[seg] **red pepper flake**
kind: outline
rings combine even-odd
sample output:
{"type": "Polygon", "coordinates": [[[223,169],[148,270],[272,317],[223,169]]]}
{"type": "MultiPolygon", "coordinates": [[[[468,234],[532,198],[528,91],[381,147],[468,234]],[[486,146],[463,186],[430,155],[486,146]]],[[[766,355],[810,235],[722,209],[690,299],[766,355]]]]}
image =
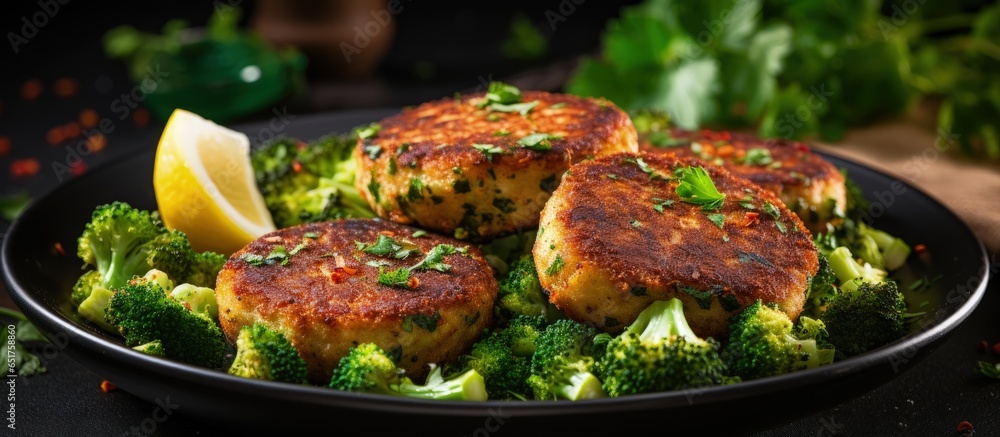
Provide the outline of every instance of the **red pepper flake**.
{"type": "Polygon", "coordinates": [[[53,83],[53,90],[56,95],[60,97],[71,97],[77,94],[79,89],[79,84],[75,79],[69,78],[60,78],[53,83]]]}
{"type": "Polygon", "coordinates": [[[150,116],[148,110],[144,108],[138,108],[133,114],[133,121],[135,125],[139,127],[143,127],[147,125],[150,120],[150,116]]]}
{"type": "Polygon", "coordinates": [[[729,141],[731,138],[731,133],[728,131],[723,131],[719,133],[722,140],[729,141]]]}
{"type": "Polygon", "coordinates": [[[86,172],[88,166],[82,161],[77,161],[70,165],[70,171],[73,176],[79,176],[86,172]]]}
{"type": "Polygon", "coordinates": [[[37,159],[31,158],[27,159],[17,160],[12,161],[10,165],[10,173],[13,178],[22,178],[34,176],[40,171],[40,165],[37,159]]]}
{"type": "Polygon", "coordinates": [[[759,212],[746,211],[745,214],[745,220],[744,225],[745,227],[750,226],[759,222],[759,212]]]}
{"type": "Polygon", "coordinates": [[[40,80],[36,79],[32,79],[24,83],[21,88],[21,95],[23,99],[27,101],[31,101],[35,100],[40,97],[44,89],[44,85],[40,80]]]}
{"type": "Polygon", "coordinates": [[[962,421],[964,422],[959,423],[957,427],[957,432],[967,433],[974,430],[974,428],[972,424],[971,423],[967,421],[962,421]]]}
{"type": "Polygon", "coordinates": [[[334,284],[338,284],[342,283],[346,280],[349,275],[345,270],[346,269],[339,267],[335,267],[332,272],[330,276],[331,280],[334,284]]]}
{"type": "Polygon", "coordinates": [[[299,173],[302,171],[303,167],[301,163],[297,161],[294,161],[292,165],[293,172],[295,173],[299,173]]]}
{"type": "Polygon", "coordinates": [[[99,117],[97,113],[92,109],[87,108],[81,111],[79,115],[79,122],[84,128],[88,129],[92,129],[96,127],[99,121],[99,117]]]}
{"type": "Polygon", "coordinates": [[[793,145],[794,150],[804,153],[808,153],[811,151],[810,150],[809,146],[804,143],[798,142],[794,142],[793,145]]]}
{"type": "Polygon", "coordinates": [[[1000,355],[1000,342],[997,343],[992,346],[992,352],[995,354],[1000,355]]]}
{"type": "Polygon", "coordinates": [[[50,145],[54,146],[58,145],[64,141],[65,139],[64,133],[61,127],[57,126],[47,131],[46,136],[46,142],[50,145]]]}
{"type": "Polygon", "coordinates": [[[65,255],[65,251],[61,243],[60,242],[56,242],[53,246],[52,251],[53,255],[65,255]]]}
{"type": "Polygon", "coordinates": [[[0,136],[0,156],[6,155],[11,149],[11,142],[9,138],[4,136],[0,136]]]}
{"type": "Polygon", "coordinates": [[[387,230],[382,230],[384,231],[380,231],[379,234],[388,236],[389,237],[393,237],[395,236],[395,232],[387,230]]]}
{"type": "Polygon", "coordinates": [[[99,132],[95,132],[87,138],[89,148],[91,152],[96,153],[101,152],[106,146],[107,141],[105,136],[99,132]]]}
{"type": "Polygon", "coordinates": [[[922,244],[916,244],[914,247],[914,252],[918,254],[926,253],[927,249],[926,245],[922,244]]]}
{"type": "Polygon", "coordinates": [[[985,340],[983,340],[979,342],[977,349],[979,352],[984,353],[989,349],[989,343],[985,340]]]}
{"type": "Polygon", "coordinates": [[[118,390],[118,387],[109,381],[105,380],[101,380],[103,381],[100,384],[100,388],[102,392],[107,393],[118,390]]]}
{"type": "Polygon", "coordinates": [[[419,280],[414,276],[410,276],[407,282],[408,288],[413,289],[417,288],[419,285],[419,280]]]}

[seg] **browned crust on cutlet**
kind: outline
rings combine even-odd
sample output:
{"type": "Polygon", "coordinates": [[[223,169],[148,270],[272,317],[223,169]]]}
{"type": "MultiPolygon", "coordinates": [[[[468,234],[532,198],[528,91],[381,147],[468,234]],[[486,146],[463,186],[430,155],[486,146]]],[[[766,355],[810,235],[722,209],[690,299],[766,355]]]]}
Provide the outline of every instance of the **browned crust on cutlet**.
{"type": "Polygon", "coordinates": [[[571,317],[613,333],[630,323],[652,301],[677,297],[683,300],[693,328],[701,335],[717,336],[726,334],[728,317],[757,300],[777,304],[794,319],[801,311],[808,280],[818,270],[818,255],[811,236],[799,218],[788,210],[776,195],[731,174],[722,168],[709,166],[698,160],[667,155],[618,154],[575,165],[549,203],[559,209],[544,211],[534,254],[542,283],[551,293],[552,302],[571,317]],[[720,210],[705,212],[701,206],[681,201],[676,193],[677,181],[670,179],[678,166],[704,166],[720,192],[728,195],[720,210]],[[713,295],[710,309],[699,308],[685,288],[713,295]],[[561,270],[549,273],[555,253],[569,262],[561,270]],[[766,201],[780,211],[777,220],[761,210],[766,201]],[[661,213],[656,210],[654,198],[675,201],[661,213]],[[724,214],[725,221],[721,229],[708,219],[708,214],[724,214]],[[659,176],[652,177],[635,162],[640,158],[659,176]],[[755,209],[747,211],[739,201],[749,194],[755,209]],[[759,213],[755,222],[748,219],[747,212],[759,213]],[[787,231],[783,234],[775,223],[783,223],[787,231]],[[550,227],[559,229],[554,234],[550,237],[550,227]]]}
{"type": "Polygon", "coordinates": [[[825,180],[843,185],[844,181],[843,176],[835,166],[821,156],[813,152],[808,144],[786,139],[763,139],[746,133],[703,131],[690,131],[679,129],[672,129],[670,135],[675,141],[671,147],[658,147],[651,144],[647,133],[639,134],[640,150],[645,153],[672,153],[682,157],[691,157],[700,159],[710,163],[717,163],[716,158],[721,159],[721,165],[734,175],[746,179],[771,191],[780,194],[788,187],[806,187],[811,180],[825,180]],[[754,148],[763,148],[769,150],[773,161],[779,164],[764,166],[746,164],[741,161],[747,150],[754,148]],[[699,153],[694,152],[690,146],[692,142],[697,142],[706,147],[699,153]],[[733,153],[720,155],[718,150],[727,145],[733,148],[733,153]]]}
{"type": "Polygon", "coordinates": [[[373,341],[388,350],[401,345],[403,360],[399,363],[412,376],[424,375],[428,363],[449,362],[463,353],[489,324],[498,287],[491,270],[478,248],[453,239],[432,234],[416,238],[411,236],[416,229],[382,220],[347,219],[335,221],[307,224],[283,229],[264,235],[230,257],[220,273],[217,288],[221,328],[232,343],[243,326],[261,322],[285,333],[307,361],[311,381],[323,383],[341,356],[346,355],[349,346],[373,341]],[[413,289],[394,288],[378,283],[379,268],[365,264],[373,261],[385,264],[384,268],[392,270],[417,264],[425,255],[417,254],[402,260],[360,252],[355,242],[373,244],[381,233],[412,242],[425,254],[438,244],[449,244],[468,252],[444,256],[444,262],[452,266],[448,273],[429,270],[413,271],[410,276],[418,281],[413,289]],[[276,245],[283,245],[289,250],[301,243],[307,244],[285,264],[253,266],[242,258],[249,253],[267,257],[276,245]],[[431,316],[437,312],[442,317],[434,333],[414,326],[406,332],[403,321],[417,315],[431,316]],[[318,234],[316,239],[305,237],[309,233],[318,234]],[[444,344],[436,349],[427,345],[444,344]]]}
{"type": "Polygon", "coordinates": [[[631,127],[631,121],[626,113],[608,101],[539,91],[525,91],[522,95],[522,102],[540,102],[526,117],[516,113],[494,112],[477,108],[476,103],[483,100],[485,93],[470,94],[457,98],[446,98],[425,103],[379,121],[381,130],[376,137],[359,141],[359,149],[370,143],[380,145],[383,152],[376,161],[384,162],[394,155],[400,167],[433,167],[448,170],[456,166],[475,165],[507,166],[514,169],[526,166],[529,161],[542,160],[554,166],[565,166],[567,162],[576,162],[590,156],[601,156],[608,141],[614,138],[622,127],[631,127]],[[552,149],[548,151],[535,151],[519,146],[516,142],[523,137],[535,133],[561,134],[564,139],[552,141],[552,149]],[[491,161],[487,155],[474,148],[472,144],[491,144],[502,149],[503,153],[494,155],[491,161]],[[408,151],[397,153],[402,144],[408,144],[408,151]],[[499,132],[510,132],[505,135],[495,135],[499,132]]]}
{"type": "Polygon", "coordinates": [[[525,102],[539,102],[528,114],[495,112],[476,107],[485,98],[480,94],[429,102],[382,120],[378,136],[360,140],[354,154],[358,168],[355,186],[380,217],[471,240],[480,241],[537,227],[539,213],[563,173],[575,162],[612,153],[637,150],[637,137],[629,116],[608,101],[526,90],[521,98],[525,102]],[[525,136],[539,133],[561,136],[549,141],[551,150],[533,150],[517,144],[525,136]],[[496,149],[488,154],[474,145],[496,149]]]}

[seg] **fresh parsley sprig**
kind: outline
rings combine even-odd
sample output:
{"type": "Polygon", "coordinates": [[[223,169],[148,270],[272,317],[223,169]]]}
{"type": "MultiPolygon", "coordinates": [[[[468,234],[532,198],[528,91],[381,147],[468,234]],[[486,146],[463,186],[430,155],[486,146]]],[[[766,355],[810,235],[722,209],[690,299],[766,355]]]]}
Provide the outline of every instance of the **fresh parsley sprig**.
{"type": "Polygon", "coordinates": [[[680,167],[675,170],[675,176],[679,179],[679,183],[675,190],[677,194],[683,202],[694,204],[701,205],[703,210],[707,211],[720,209],[725,199],[726,195],[718,191],[714,183],[708,173],[704,168],[700,167],[680,167]]]}

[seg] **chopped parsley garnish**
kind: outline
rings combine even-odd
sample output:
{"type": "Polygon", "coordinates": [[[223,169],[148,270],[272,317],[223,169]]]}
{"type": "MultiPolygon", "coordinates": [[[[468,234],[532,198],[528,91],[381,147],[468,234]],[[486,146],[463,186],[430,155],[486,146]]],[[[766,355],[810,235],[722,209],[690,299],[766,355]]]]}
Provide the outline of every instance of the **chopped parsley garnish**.
{"type": "Polygon", "coordinates": [[[423,182],[418,178],[415,177],[410,179],[408,192],[407,193],[407,200],[412,201],[420,200],[424,197],[422,193],[424,186],[423,182]]]}
{"type": "Polygon", "coordinates": [[[726,215],[717,213],[715,214],[708,214],[708,216],[709,220],[713,222],[716,226],[722,229],[725,221],[725,216],[726,215]]]}
{"type": "Polygon", "coordinates": [[[739,205],[743,208],[749,210],[755,210],[756,208],[754,204],[753,203],[753,197],[749,194],[739,201],[739,205]]]}
{"type": "Polygon", "coordinates": [[[687,287],[681,287],[681,291],[685,292],[695,299],[701,309],[707,310],[711,308],[711,304],[713,299],[713,293],[710,291],[700,291],[693,288],[687,287]]]}
{"type": "Polygon", "coordinates": [[[300,243],[289,252],[284,245],[275,245],[269,254],[265,256],[247,253],[242,255],[240,259],[249,264],[258,267],[268,265],[279,264],[283,266],[288,264],[290,258],[302,250],[306,245],[306,243],[300,243]]]}
{"type": "Polygon", "coordinates": [[[540,103],[537,99],[534,101],[525,103],[509,104],[492,103],[489,106],[490,111],[511,113],[516,112],[523,116],[525,116],[535,107],[540,103]]]}
{"type": "Polygon", "coordinates": [[[409,282],[410,276],[410,270],[405,267],[402,267],[398,269],[389,271],[381,267],[379,271],[378,282],[383,285],[398,288],[410,288],[409,282]]]}
{"type": "Polygon", "coordinates": [[[425,258],[415,265],[409,268],[410,271],[417,270],[435,270],[441,272],[447,272],[451,270],[451,265],[444,263],[443,258],[444,256],[462,252],[462,250],[458,249],[451,245],[443,244],[439,244],[432,248],[425,258]]]}
{"type": "Polygon", "coordinates": [[[558,253],[555,258],[549,267],[545,271],[546,274],[551,276],[559,272],[563,267],[565,263],[561,257],[558,253]]]}
{"type": "Polygon", "coordinates": [[[397,172],[397,163],[395,158],[394,157],[389,159],[388,169],[387,173],[391,176],[396,174],[397,172]]]}
{"type": "Polygon", "coordinates": [[[453,189],[455,194],[467,193],[471,191],[471,189],[468,179],[460,179],[453,182],[453,189]]]}
{"type": "Polygon", "coordinates": [[[521,138],[516,142],[521,146],[528,149],[538,151],[546,151],[551,150],[552,146],[550,141],[562,139],[562,136],[558,135],[543,133],[534,133],[521,138]]]}
{"type": "Polygon", "coordinates": [[[409,317],[412,321],[413,324],[431,333],[435,331],[441,316],[436,309],[432,315],[417,314],[409,317]]]}
{"type": "Polygon", "coordinates": [[[632,163],[637,165],[640,169],[640,170],[649,175],[651,179],[659,176],[651,167],[650,168],[646,162],[640,157],[638,158],[626,158],[624,161],[628,163],[632,163]]]}
{"type": "Polygon", "coordinates": [[[493,205],[499,210],[504,213],[510,213],[516,211],[516,207],[513,200],[503,197],[495,197],[493,201],[493,205]]]}
{"type": "Polygon", "coordinates": [[[540,103],[539,101],[520,103],[522,99],[522,93],[518,88],[511,85],[495,81],[490,83],[488,90],[485,96],[485,100],[477,106],[480,108],[487,108],[491,111],[496,112],[517,112],[524,116],[540,103]]]}
{"type": "Polygon", "coordinates": [[[549,109],[559,109],[563,108],[567,106],[567,103],[565,102],[559,102],[561,103],[557,103],[550,106],[549,109]]]}
{"type": "Polygon", "coordinates": [[[681,167],[674,171],[680,181],[675,191],[683,202],[701,205],[703,210],[716,210],[721,208],[726,195],[719,192],[714,183],[704,168],[700,167],[681,167]]]}
{"type": "Polygon", "coordinates": [[[522,97],[521,91],[517,87],[498,81],[493,81],[489,84],[486,96],[486,102],[485,102],[479,106],[484,107],[492,103],[511,104],[520,102],[522,97]]]}
{"type": "Polygon", "coordinates": [[[785,224],[781,221],[776,219],[775,224],[776,226],[781,233],[786,233],[787,231],[785,224]]]}
{"type": "Polygon", "coordinates": [[[416,245],[398,242],[392,238],[380,233],[375,243],[368,245],[356,241],[355,243],[359,250],[367,254],[386,257],[392,257],[398,259],[405,259],[412,254],[417,254],[420,252],[416,245]]]}
{"type": "Polygon", "coordinates": [[[618,179],[618,176],[616,174],[610,173],[611,174],[607,174],[607,176],[609,179],[616,180],[618,179]]]}
{"type": "Polygon", "coordinates": [[[642,223],[635,219],[633,219],[630,221],[630,225],[634,228],[640,228],[642,225],[642,223]]]}
{"type": "Polygon", "coordinates": [[[366,145],[363,148],[363,149],[367,156],[372,160],[376,160],[381,155],[383,150],[381,146],[376,144],[366,145]]]}
{"type": "Polygon", "coordinates": [[[381,129],[380,124],[376,123],[372,123],[363,127],[359,127],[356,132],[359,138],[366,139],[373,138],[377,136],[381,129]]]}
{"type": "Polygon", "coordinates": [[[473,144],[473,147],[483,153],[487,158],[491,163],[494,155],[502,153],[502,149],[499,147],[492,144],[473,144]]]}
{"type": "Polygon", "coordinates": [[[747,150],[746,154],[742,161],[746,165],[764,166],[772,164],[773,160],[769,149],[763,148],[752,148],[747,150]]]}
{"type": "Polygon", "coordinates": [[[321,236],[316,232],[306,232],[308,233],[304,233],[303,236],[304,238],[313,239],[317,239],[321,236]]]}
{"type": "Polygon", "coordinates": [[[652,200],[654,203],[653,209],[662,214],[665,207],[670,208],[676,202],[671,199],[662,199],[653,197],[652,200]]]}
{"type": "Polygon", "coordinates": [[[762,209],[769,215],[776,219],[780,218],[780,212],[778,208],[773,204],[769,202],[765,202],[762,209]]]}
{"type": "Polygon", "coordinates": [[[512,133],[511,132],[503,130],[499,130],[501,131],[497,131],[492,134],[494,136],[500,136],[500,137],[504,136],[508,136],[512,133]]]}
{"type": "Polygon", "coordinates": [[[417,230],[410,236],[413,238],[420,238],[427,235],[427,232],[424,230],[417,230]]]}

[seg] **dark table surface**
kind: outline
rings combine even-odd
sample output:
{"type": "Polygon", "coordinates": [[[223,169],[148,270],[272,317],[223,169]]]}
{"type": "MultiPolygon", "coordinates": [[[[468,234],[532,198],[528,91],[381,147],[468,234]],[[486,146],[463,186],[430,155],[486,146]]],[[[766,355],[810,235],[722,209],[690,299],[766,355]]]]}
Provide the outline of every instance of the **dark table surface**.
{"type": "MultiPolygon", "coordinates": [[[[23,191],[37,197],[73,176],[62,175],[52,164],[67,162],[67,143],[56,146],[45,145],[45,132],[52,126],[74,120],[83,108],[92,108],[102,116],[113,116],[115,99],[132,86],[121,64],[107,61],[96,43],[73,45],[71,38],[96,41],[104,30],[125,20],[108,19],[112,6],[63,5],[63,10],[75,11],[52,18],[54,25],[44,29],[12,59],[4,58],[0,94],[0,135],[11,139],[11,151],[0,156],[0,196],[23,191]],[[21,102],[19,96],[20,83],[36,77],[49,86],[59,77],[71,77],[80,83],[80,94],[66,100],[47,92],[34,102],[21,102]],[[7,170],[14,159],[37,158],[42,170],[32,178],[14,179],[7,170]]],[[[790,417],[785,425],[754,435],[767,436],[953,436],[960,421],[972,422],[979,436],[1000,436],[1000,381],[989,382],[973,373],[977,360],[997,361],[1000,357],[976,350],[979,342],[1000,343],[1000,280],[994,277],[978,310],[932,355],[920,363],[901,363],[899,376],[864,396],[807,417],[790,417]]],[[[160,421],[154,420],[154,405],[123,391],[101,392],[101,379],[63,354],[44,356],[48,370],[44,375],[17,379],[17,435],[228,435],[223,425],[193,420],[181,409],[160,421]]],[[[423,48],[417,40],[403,41],[393,48],[382,71],[370,79],[348,83],[312,83],[306,97],[290,102],[289,110],[299,114],[351,107],[404,105],[475,88],[486,77],[506,79],[519,73],[502,64],[476,65],[464,63],[431,82],[413,82],[399,73],[423,48]]],[[[607,10],[587,17],[584,8],[578,18],[562,33],[550,36],[564,47],[555,51],[566,56],[547,59],[549,67],[516,76],[543,89],[562,82],[575,54],[597,43],[595,31],[581,39],[574,36],[605,21],[607,10]]],[[[115,121],[117,129],[108,135],[106,150],[82,158],[89,169],[137,148],[154,147],[163,123],[154,119],[147,125],[136,124],[133,117],[115,121]]],[[[121,3],[121,8],[132,8],[148,17],[164,17],[179,13],[171,3],[121,3]]],[[[24,11],[8,14],[5,29],[15,29],[22,13],[30,13],[35,3],[27,2],[24,11]]],[[[400,26],[417,26],[421,12],[414,6],[410,21],[400,15],[400,26]]],[[[0,283],[0,306],[13,305],[0,283]]],[[[477,43],[443,35],[440,43],[477,43]]],[[[160,27],[165,18],[145,23],[150,30],[160,27]]],[[[192,16],[205,15],[206,2],[199,12],[184,12],[192,16]]],[[[750,421],[733,412],[725,417],[750,421]]],[[[0,220],[0,237],[8,225],[0,220]]],[[[705,434],[714,435],[710,424],[706,424],[705,434]]],[[[435,53],[450,53],[439,46],[435,53]]]]}

